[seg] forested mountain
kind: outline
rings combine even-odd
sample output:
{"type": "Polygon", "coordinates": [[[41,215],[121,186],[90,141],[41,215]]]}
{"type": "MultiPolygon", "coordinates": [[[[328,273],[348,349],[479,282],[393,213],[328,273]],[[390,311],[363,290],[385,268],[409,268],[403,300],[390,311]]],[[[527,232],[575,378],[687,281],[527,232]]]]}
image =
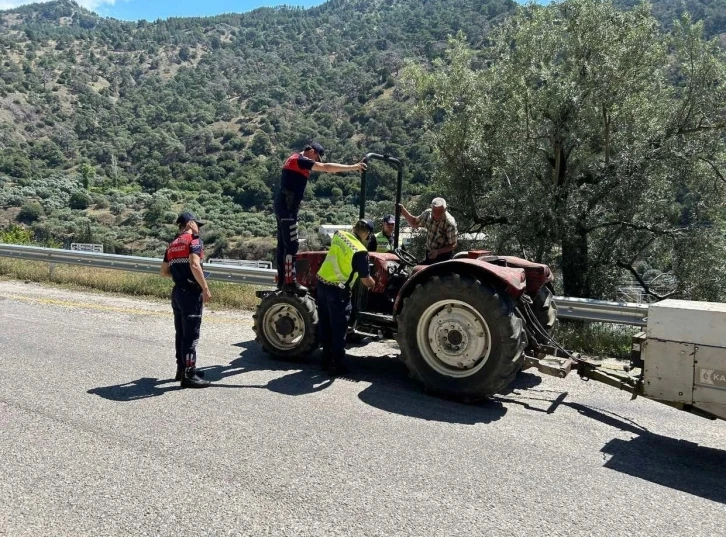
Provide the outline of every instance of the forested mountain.
{"type": "MultiPolygon", "coordinates": [[[[687,12],[696,21],[703,21],[705,34],[709,36],[720,36],[726,45],[726,0],[653,0],[651,3],[653,15],[657,18],[665,29],[671,29],[673,21],[678,19],[687,12]]],[[[641,0],[614,0],[614,5],[621,8],[629,9],[639,4],[641,0]]]]}
{"type": "MultiPolygon", "coordinates": [[[[329,160],[350,163],[372,150],[404,159],[407,195],[426,194],[435,166],[421,121],[408,113],[412,106],[397,88],[399,71],[407,59],[426,64],[443,55],[448,35],[462,31],[473,47],[485,41],[489,30],[517,8],[512,0],[331,0],[316,8],[266,8],[243,14],[130,23],[100,17],[67,0],[61,0],[0,12],[0,224],[18,220],[33,227],[39,240],[105,243],[107,251],[158,254],[173,230],[174,215],[182,208],[192,209],[211,221],[207,238],[216,255],[242,253],[259,237],[270,237],[274,227],[270,206],[283,158],[314,137],[327,147],[329,160]]],[[[309,237],[320,223],[347,223],[356,216],[357,176],[322,176],[311,183],[300,221],[309,237]]],[[[724,0],[655,1],[654,11],[666,26],[686,6],[698,17],[707,17],[706,28],[713,34],[724,32],[724,0]]],[[[374,168],[368,194],[374,213],[391,210],[392,173],[374,168]]],[[[634,2],[619,0],[625,8],[634,2]]]]}
{"type": "MultiPolygon", "coordinates": [[[[370,150],[394,155],[406,160],[407,181],[413,193],[423,188],[433,166],[418,124],[407,116],[407,105],[395,91],[396,76],[406,57],[428,62],[442,52],[447,35],[463,30],[474,44],[483,39],[490,25],[515,7],[510,0],[332,0],[312,10],[291,8],[261,9],[246,14],[132,23],[101,18],[67,0],[26,6],[0,14],[0,173],[4,174],[3,205],[23,207],[21,219],[34,224],[40,236],[80,240],[102,240],[118,250],[129,244],[137,251],[157,251],[170,232],[163,226],[183,204],[210,218],[220,236],[270,236],[274,228],[268,210],[283,158],[312,138],[323,142],[332,161],[355,162],[370,150]]],[[[323,176],[313,183],[303,221],[310,229],[322,222],[346,222],[353,218],[357,187],[354,176],[323,176]]],[[[386,199],[391,191],[383,186],[369,193],[374,199],[386,199]]]]}

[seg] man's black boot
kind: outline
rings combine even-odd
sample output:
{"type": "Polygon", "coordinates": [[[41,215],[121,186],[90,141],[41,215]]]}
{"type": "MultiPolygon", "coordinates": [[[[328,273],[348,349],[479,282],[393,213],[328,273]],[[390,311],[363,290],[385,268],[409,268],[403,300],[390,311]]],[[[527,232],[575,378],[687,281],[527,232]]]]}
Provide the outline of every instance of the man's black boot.
{"type": "Polygon", "coordinates": [[[347,374],[350,372],[349,368],[342,363],[337,361],[333,361],[328,369],[329,376],[333,377],[347,374]]]}
{"type": "MultiPolygon", "coordinates": [[[[180,381],[184,378],[185,370],[184,368],[177,368],[175,379],[175,381],[180,381]]],[[[194,372],[198,377],[203,378],[204,376],[204,372],[195,369],[194,372]]]]}
{"type": "Polygon", "coordinates": [[[299,296],[304,296],[308,293],[308,288],[300,284],[296,281],[285,284],[283,287],[283,291],[293,293],[299,296]]]}
{"type": "Polygon", "coordinates": [[[204,388],[210,386],[210,382],[199,377],[195,372],[190,373],[192,374],[187,373],[181,380],[181,388],[204,388]]]}
{"type": "Polygon", "coordinates": [[[321,368],[325,371],[327,371],[328,370],[330,366],[332,361],[330,353],[324,350],[322,354],[321,364],[321,368]]]}
{"type": "Polygon", "coordinates": [[[349,373],[349,369],[344,365],[345,352],[333,356],[333,358],[328,369],[329,375],[334,377],[335,376],[344,375],[349,373]]]}

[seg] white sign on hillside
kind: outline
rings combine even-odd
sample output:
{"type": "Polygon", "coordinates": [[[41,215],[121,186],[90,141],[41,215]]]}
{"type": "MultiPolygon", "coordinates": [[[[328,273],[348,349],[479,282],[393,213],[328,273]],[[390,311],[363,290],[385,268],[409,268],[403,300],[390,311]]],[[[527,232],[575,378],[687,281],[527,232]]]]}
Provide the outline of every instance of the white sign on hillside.
{"type": "Polygon", "coordinates": [[[74,251],[83,251],[88,252],[103,253],[103,244],[79,243],[72,243],[70,249],[74,251]]]}

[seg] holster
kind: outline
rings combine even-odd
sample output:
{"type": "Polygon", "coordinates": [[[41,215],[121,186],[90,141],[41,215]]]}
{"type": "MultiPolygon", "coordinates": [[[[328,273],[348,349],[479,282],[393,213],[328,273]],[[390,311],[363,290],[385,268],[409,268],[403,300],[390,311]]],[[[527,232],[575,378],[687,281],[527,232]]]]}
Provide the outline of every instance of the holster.
{"type": "Polygon", "coordinates": [[[297,214],[299,206],[299,201],[296,201],[294,194],[292,191],[282,188],[280,192],[282,196],[285,207],[290,213],[297,214]]]}

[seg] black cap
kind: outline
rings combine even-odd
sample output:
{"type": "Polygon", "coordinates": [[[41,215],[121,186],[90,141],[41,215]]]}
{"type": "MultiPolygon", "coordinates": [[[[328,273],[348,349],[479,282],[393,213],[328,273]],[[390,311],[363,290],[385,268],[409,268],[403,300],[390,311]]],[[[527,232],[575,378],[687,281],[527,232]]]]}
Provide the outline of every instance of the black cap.
{"type": "Polygon", "coordinates": [[[190,212],[182,212],[179,216],[175,222],[179,225],[184,225],[191,221],[196,222],[198,227],[202,227],[205,223],[196,218],[194,214],[190,212]]]}
{"type": "Polygon", "coordinates": [[[372,221],[370,220],[362,220],[359,222],[361,222],[368,228],[370,232],[373,232],[374,230],[374,225],[372,221]]]}
{"type": "Polygon", "coordinates": [[[325,152],[324,148],[319,142],[313,141],[306,146],[316,151],[320,157],[324,156],[325,152]]]}
{"type": "Polygon", "coordinates": [[[391,224],[395,223],[395,216],[392,214],[387,214],[389,215],[385,215],[382,220],[384,223],[391,224]]]}
{"type": "Polygon", "coordinates": [[[324,156],[325,152],[324,148],[319,142],[313,141],[310,145],[320,156],[324,156]]]}

